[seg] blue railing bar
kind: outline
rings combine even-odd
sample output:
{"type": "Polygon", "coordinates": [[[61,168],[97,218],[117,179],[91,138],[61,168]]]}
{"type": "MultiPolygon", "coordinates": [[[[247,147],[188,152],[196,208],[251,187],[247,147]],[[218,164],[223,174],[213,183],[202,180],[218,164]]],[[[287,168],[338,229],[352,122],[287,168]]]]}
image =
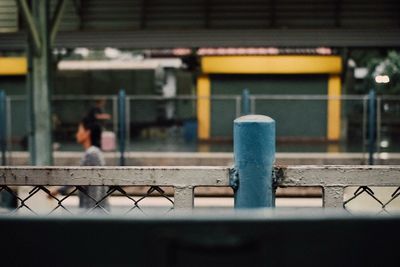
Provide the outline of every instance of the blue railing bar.
{"type": "MultiPolygon", "coordinates": [[[[345,95],[339,96],[317,95],[304,94],[300,95],[292,95],[278,94],[274,95],[260,94],[255,95],[251,95],[250,98],[257,100],[362,100],[369,97],[366,95],[345,95]]],[[[158,100],[162,101],[169,100],[189,100],[204,99],[227,100],[234,100],[238,97],[241,97],[241,95],[213,95],[209,97],[205,96],[203,97],[199,97],[195,95],[181,95],[170,97],[159,96],[151,95],[126,95],[126,98],[130,100],[158,100]]],[[[113,99],[114,95],[54,95],[51,99],[55,101],[82,100],[93,100],[101,98],[109,100],[113,99]]],[[[400,97],[385,95],[381,96],[377,96],[377,98],[381,98],[385,100],[400,100],[400,97]]],[[[11,101],[22,101],[26,100],[26,96],[9,96],[11,101]]]]}
{"type": "Polygon", "coordinates": [[[125,92],[122,88],[119,92],[118,99],[118,123],[119,127],[118,136],[119,145],[120,157],[120,162],[119,162],[121,166],[125,166],[125,154],[124,156],[125,150],[126,128],[126,106],[125,108],[126,102],[126,97],[125,92]]]}
{"type": "Polygon", "coordinates": [[[369,115],[368,122],[369,122],[368,127],[368,149],[369,153],[368,164],[370,165],[374,165],[374,156],[376,145],[376,94],[374,90],[371,90],[369,94],[368,109],[368,117],[369,115]]]}
{"type": "Polygon", "coordinates": [[[241,98],[242,102],[241,115],[249,115],[251,113],[250,106],[250,91],[248,89],[244,89],[242,92],[242,94],[241,98]]]}

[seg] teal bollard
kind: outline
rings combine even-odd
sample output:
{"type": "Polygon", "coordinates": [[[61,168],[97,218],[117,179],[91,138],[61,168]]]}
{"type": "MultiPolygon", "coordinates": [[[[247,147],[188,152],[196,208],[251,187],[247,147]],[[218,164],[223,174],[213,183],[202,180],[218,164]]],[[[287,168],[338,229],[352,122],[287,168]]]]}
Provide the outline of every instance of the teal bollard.
{"type": "Polygon", "coordinates": [[[274,161],[275,163],[275,121],[269,117],[261,115],[248,115],[237,118],[234,122],[234,149],[235,167],[238,178],[238,186],[235,193],[235,208],[275,207],[275,193],[272,176],[274,161]]]}

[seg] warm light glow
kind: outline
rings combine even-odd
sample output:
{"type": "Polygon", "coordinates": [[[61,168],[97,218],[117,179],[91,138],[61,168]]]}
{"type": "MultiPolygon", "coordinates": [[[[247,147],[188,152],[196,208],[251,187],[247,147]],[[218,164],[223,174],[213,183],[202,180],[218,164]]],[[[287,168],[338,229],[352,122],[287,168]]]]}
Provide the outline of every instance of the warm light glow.
{"type": "Polygon", "coordinates": [[[390,79],[388,75],[379,75],[375,77],[376,84],[377,83],[389,83],[390,81],[390,79]]]}

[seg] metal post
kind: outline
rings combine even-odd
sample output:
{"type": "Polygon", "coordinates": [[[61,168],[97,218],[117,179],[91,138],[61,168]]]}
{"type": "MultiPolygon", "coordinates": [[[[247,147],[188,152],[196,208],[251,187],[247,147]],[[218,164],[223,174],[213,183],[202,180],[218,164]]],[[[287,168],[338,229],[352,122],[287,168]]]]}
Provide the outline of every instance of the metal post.
{"type": "Polygon", "coordinates": [[[235,194],[235,208],[275,207],[275,191],[273,185],[272,176],[273,166],[275,159],[275,121],[269,117],[261,115],[247,115],[236,119],[234,122],[234,148],[235,168],[237,172],[239,182],[235,194]]]}
{"type": "Polygon", "coordinates": [[[237,118],[241,116],[241,98],[240,96],[236,96],[235,99],[235,117],[237,118]]]}
{"type": "Polygon", "coordinates": [[[6,144],[8,152],[7,163],[8,165],[12,165],[12,148],[13,150],[12,141],[12,127],[11,120],[12,122],[11,113],[11,99],[10,97],[6,97],[6,116],[5,114],[6,120],[6,132],[7,140],[6,144]]]}
{"type": "Polygon", "coordinates": [[[242,92],[242,116],[245,115],[249,115],[250,113],[250,93],[248,89],[244,89],[242,92]]]}
{"type": "MultiPolygon", "coordinates": [[[[6,100],[6,96],[5,92],[1,90],[0,93],[0,139],[1,161],[1,165],[3,166],[7,165],[6,155],[7,145],[6,139],[7,133],[7,119],[6,100]]],[[[5,191],[0,191],[0,207],[10,207],[10,195],[5,191]]]]}
{"type": "Polygon", "coordinates": [[[6,148],[7,141],[6,143],[7,137],[6,139],[7,133],[7,124],[6,103],[6,95],[4,91],[0,91],[0,139],[1,159],[1,165],[6,165],[6,153],[7,147],[6,148]]]}
{"type": "Polygon", "coordinates": [[[374,162],[374,156],[376,145],[376,94],[374,90],[370,90],[369,95],[368,109],[369,113],[368,122],[368,147],[369,155],[368,164],[373,166],[374,162]]]}
{"type": "Polygon", "coordinates": [[[362,101],[363,103],[363,107],[362,126],[362,147],[363,161],[365,164],[366,160],[366,154],[367,136],[367,104],[368,98],[366,97],[364,97],[362,101]]]}
{"type": "Polygon", "coordinates": [[[126,128],[125,130],[126,124],[126,119],[125,121],[126,113],[126,107],[125,109],[126,99],[125,90],[121,89],[119,92],[118,99],[118,121],[119,129],[118,133],[120,156],[120,165],[123,166],[125,165],[125,155],[124,157],[125,149],[125,140],[126,128]]]}
{"type": "Polygon", "coordinates": [[[250,96],[250,108],[251,114],[255,114],[256,112],[256,97],[252,96],[250,96]]]}
{"type": "Polygon", "coordinates": [[[29,72],[30,88],[30,112],[32,116],[29,131],[31,135],[30,141],[31,155],[31,160],[34,165],[52,165],[52,145],[51,124],[50,83],[50,62],[49,13],[49,0],[36,0],[32,2],[32,16],[36,22],[37,31],[41,41],[40,50],[37,52],[31,47],[28,54],[30,58],[29,72]]]}
{"type": "Polygon", "coordinates": [[[128,148],[129,151],[130,143],[130,97],[126,96],[125,99],[126,102],[125,107],[125,121],[126,119],[125,126],[126,133],[125,136],[125,148],[128,148]]]}
{"type": "MultiPolygon", "coordinates": [[[[381,150],[380,144],[381,146],[381,134],[382,120],[381,113],[382,103],[382,99],[381,97],[377,97],[376,100],[377,101],[376,104],[376,151],[378,156],[381,150]]],[[[378,157],[378,162],[376,163],[380,164],[380,157],[378,157]]]]}
{"type": "Polygon", "coordinates": [[[112,117],[113,129],[114,133],[118,133],[118,96],[113,96],[112,99],[112,111],[113,109],[112,115],[113,113],[112,117]]]}

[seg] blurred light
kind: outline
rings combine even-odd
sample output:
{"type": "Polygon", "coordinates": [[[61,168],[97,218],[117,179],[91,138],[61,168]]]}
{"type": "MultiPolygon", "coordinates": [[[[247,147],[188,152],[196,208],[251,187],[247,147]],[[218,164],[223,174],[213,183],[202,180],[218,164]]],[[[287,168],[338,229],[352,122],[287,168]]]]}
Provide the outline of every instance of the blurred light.
{"type": "Polygon", "coordinates": [[[375,77],[375,82],[378,83],[389,83],[390,81],[390,79],[388,75],[379,75],[375,77]]]}
{"type": "Polygon", "coordinates": [[[59,48],[61,49],[53,49],[53,54],[56,55],[61,55],[63,56],[67,54],[67,49],[63,48],[59,48]]]}
{"type": "Polygon", "coordinates": [[[317,54],[326,55],[330,55],[332,54],[332,50],[331,48],[323,47],[319,47],[315,49],[315,50],[317,54]]]}
{"type": "Polygon", "coordinates": [[[354,77],[357,79],[361,79],[365,78],[368,74],[368,68],[355,68],[354,71],[354,77]]]}
{"type": "Polygon", "coordinates": [[[347,63],[349,67],[355,68],[356,67],[356,63],[353,59],[349,59],[347,63]]]}
{"type": "Polygon", "coordinates": [[[226,47],[220,47],[218,48],[202,48],[198,49],[197,53],[199,56],[216,55],[275,55],[279,54],[279,50],[278,48],[270,47],[266,48],[262,47],[250,47],[248,48],[244,47],[240,47],[236,48],[230,47],[224,48],[226,47]]]}
{"type": "Polygon", "coordinates": [[[383,106],[384,111],[387,112],[389,111],[389,107],[390,108],[388,103],[385,103],[383,106]]]}
{"type": "Polygon", "coordinates": [[[172,55],[177,56],[186,56],[191,54],[192,52],[192,50],[188,48],[176,48],[172,50],[172,55]]]}
{"type": "Polygon", "coordinates": [[[76,48],[74,51],[74,53],[80,55],[85,58],[86,57],[88,56],[90,52],[88,48],[76,48]]]}
{"type": "Polygon", "coordinates": [[[389,146],[389,141],[385,140],[384,140],[380,142],[380,147],[383,148],[388,148],[389,146]]]}
{"type": "Polygon", "coordinates": [[[379,153],[379,158],[382,159],[389,159],[389,153],[385,152],[381,153],[379,153]]]}
{"type": "Polygon", "coordinates": [[[178,58],[159,58],[157,59],[146,59],[141,61],[133,60],[120,60],[122,59],[114,60],[63,60],[59,61],[58,65],[58,69],[63,71],[76,70],[100,70],[123,69],[146,69],[169,68],[180,68],[182,65],[182,60],[178,58]]]}
{"type": "Polygon", "coordinates": [[[104,53],[106,57],[111,58],[117,58],[122,53],[117,49],[108,47],[104,49],[104,53]]]}

